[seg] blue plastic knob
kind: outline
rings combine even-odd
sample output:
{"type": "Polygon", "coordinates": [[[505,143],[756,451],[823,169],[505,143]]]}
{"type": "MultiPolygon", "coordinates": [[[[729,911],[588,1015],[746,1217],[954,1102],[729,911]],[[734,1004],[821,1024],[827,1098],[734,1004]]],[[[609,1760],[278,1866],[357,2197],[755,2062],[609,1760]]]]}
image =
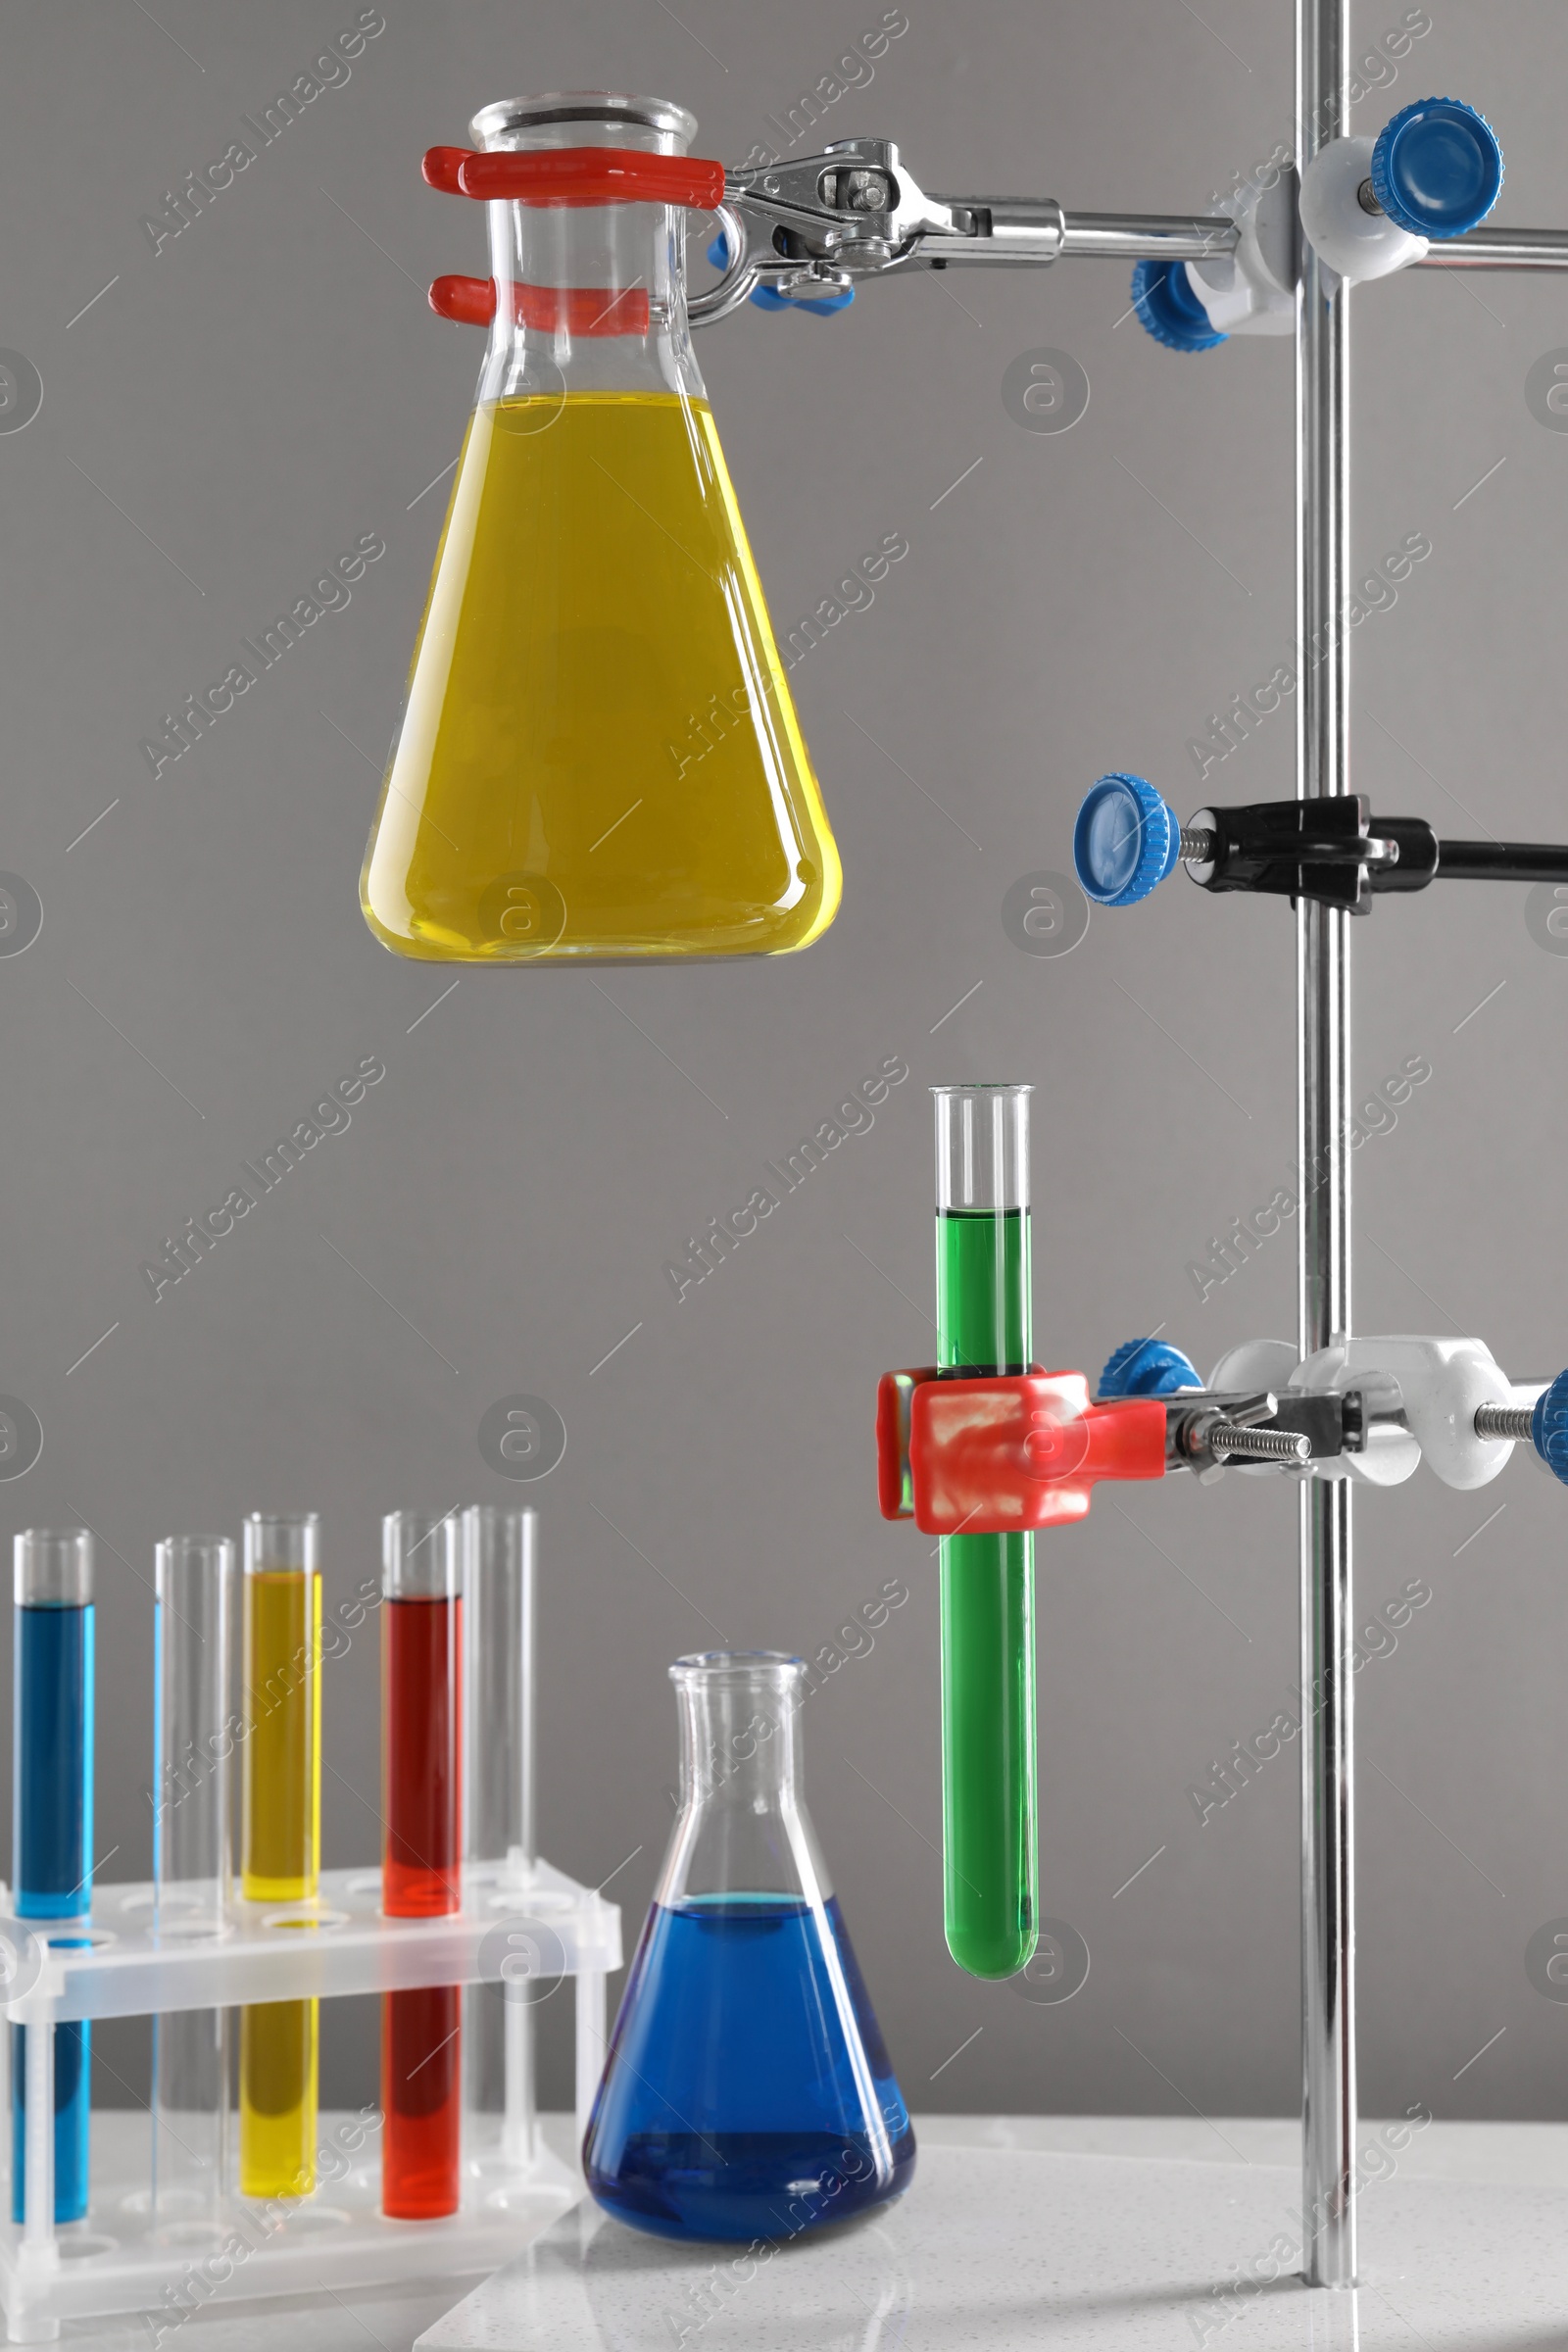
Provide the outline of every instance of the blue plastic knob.
{"type": "Polygon", "coordinates": [[[1106,906],[1130,906],[1144,899],[1174,869],[1180,855],[1180,824],[1161,797],[1143,777],[1117,772],[1102,776],[1091,789],[1079,810],[1074,829],[1073,858],[1078,879],[1088,898],[1106,906]]]}
{"type": "Polygon", "coordinates": [[[1486,118],[1463,101],[1434,97],[1407,105],[1385,125],[1374,146],[1371,173],[1373,193],[1387,216],[1407,232],[1440,241],[1458,237],[1482,222],[1494,205],[1502,183],[1504,167],[1500,144],[1486,118]]]}
{"type": "Polygon", "coordinates": [[[797,299],[784,296],[771,287],[760,284],[749,298],[755,306],[767,311],[782,312],[807,312],[821,316],[832,316],[846,308],[856,300],[853,286],[820,298],[797,299]]]}
{"type": "Polygon", "coordinates": [[[1183,1389],[1201,1389],[1202,1383],[1197,1369],[1178,1348],[1152,1339],[1137,1339],[1124,1344],[1111,1354],[1101,1376],[1096,1395],[1102,1398],[1165,1396],[1183,1389]]]}
{"type": "Polygon", "coordinates": [[[1209,350],[1229,338],[1213,326],[1205,309],[1193,289],[1185,263],[1145,259],[1136,263],[1131,283],[1132,301],[1142,324],[1154,339],[1169,349],[1189,353],[1209,350]]]}
{"type": "MultiPolygon", "coordinates": [[[[804,311],[822,316],[833,315],[847,308],[856,299],[853,285],[823,298],[798,301],[784,297],[769,286],[761,285],[754,289],[749,299],[755,306],[767,311],[804,311]]],[[[707,257],[710,265],[721,270],[727,269],[729,259],[725,237],[720,233],[708,248],[707,257]]]]}
{"type": "Polygon", "coordinates": [[[1558,1479],[1568,1485],[1568,1370],[1557,1376],[1537,1401],[1533,1412],[1532,1437],[1537,1452],[1558,1479]]]}

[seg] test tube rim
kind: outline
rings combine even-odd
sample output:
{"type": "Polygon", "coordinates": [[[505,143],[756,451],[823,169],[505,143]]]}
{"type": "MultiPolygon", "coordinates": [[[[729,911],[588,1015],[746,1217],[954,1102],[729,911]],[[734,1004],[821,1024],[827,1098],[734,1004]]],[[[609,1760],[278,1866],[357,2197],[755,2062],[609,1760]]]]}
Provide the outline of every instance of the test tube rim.
{"type": "Polygon", "coordinates": [[[1027,1095],[1036,1091],[1033,1082],[971,1081],[953,1084],[931,1084],[929,1091],[933,1097],[991,1094],[1027,1095]]]}
{"type": "Polygon", "coordinates": [[[319,1575],[321,1515],[315,1511],[253,1511],[246,1514],[243,1523],[243,1565],[245,1574],[277,1573],[319,1575]],[[295,1532],[304,1539],[299,1547],[305,1556],[298,1560],[275,1556],[265,1541],[268,1532],[282,1529],[295,1532]]]}
{"type": "Polygon", "coordinates": [[[491,1528],[506,1523],[526,1523],[531,1534],[537,1532],[539,1513],[536,1506],[502,1503],[471,1503],[458,1508],[458,1514],[465,1526],[491,1528]]]}
{"type": "Polygon", "coordinates": [[[387,1601],[415,1600],[455,1601],[463,1596],[466,1580],[466,1518],[461,1505],[442,1513],[401,1509],[382,1514],[382,1596],[387,1601]],[[400,1546],[394,1561],[394,1537],[408,1527],[422,1527],[423,1532],[411,1546],[400,1546]],[[409,1559],[430,1543],[430,1561],[410,1574],[409,1559]],[[438,1545],[430,1541],[444,1529],[446,1537],[438,1545]]]}
{"type": "Polygon", "coordinates": [[[163,1601],[163,1582],[166,1566],[173,1566],[172,1555],[180,1549],[188,1560],[192,1555],[200,1555],[205,1562],[216,1557],[217,1565],[225,1576],[232,1572],[236,1549],[232,1536],[212,1533],[161,1537],[155,1540],[155,1601],[163,1601]]]}
{"type": "Polygon", "coordinates": [[[82,1527],[31,1527],[17,1531],[13,1541],[15,1606],[36,1608],[84,1607],[93,1604],[95,1580],[95,1547],[92,1530],[82,1527]],[[78,1572],[71,1591],[24,1591],[24,1581],[30,1572],[42,1582],[59,1578],[59,1562],[51,1562],[46,1570],[45,1559],[33,1556],[33,1546],[70,1544],[74,1546],[78,1572]]]}
{"type": "Polygon", "coordinates": [[[977,1213],[981,1215],[1028,1215],[1031,1194],[1030,1163],[1032,1082],[975,1081],[930,1087],[935,1120],[935,1193],[939,1217],[977,1213]],[[978,1139],[989,1129],[990,1150],[976,1149],[978,1139]]]}

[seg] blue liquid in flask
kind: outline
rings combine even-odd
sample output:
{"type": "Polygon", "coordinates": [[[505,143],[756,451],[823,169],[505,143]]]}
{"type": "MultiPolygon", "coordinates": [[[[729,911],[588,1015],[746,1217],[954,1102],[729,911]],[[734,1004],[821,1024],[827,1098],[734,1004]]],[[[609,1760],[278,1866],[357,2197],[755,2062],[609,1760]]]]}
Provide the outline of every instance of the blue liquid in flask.
{"type": "Polygon", "coordinates": [[[585,2170],[593,2196],[612,2214],[644,2230],[674,2238],[779,2239],[850,2217],[901,2193],[913,2175],[915,2138],[836,1899],[829,1894],[819,1912],[799,1897],[725,1890],[652,1908],[632,1966],[585,2143],[585,2170]]]}
{"type": "MultiPolygon", "coordinates": [[[[90,1910],[93,1765],[94,1610],[90,1599],[79,1605],[56,1600],[19,1604],[15,1611],[13,1872],[18,1919],[41,1922],[79,1920],[90,1910]]],[[[54,2028],[54,2218],[57,2224],[82,2220],[87,2213],[90,2105],[90,2025],[68,2021],[54,2028]]],[[[13,2222],[25,2219],[25,2027],[11,2027],[13,2136],[13,2222]]],[[[23,1574],[24,1545],[66,1546],[72,1539],[28,1533],[18,1538],[19,1574],[23,1574]]],[[[78,1590],[90,1576],[90,1551],[83,1536],[84,1564],[78,1590]]],[[[50,1939],[64,1945],[84,1940],[65,1934],[50,1939]]]]}

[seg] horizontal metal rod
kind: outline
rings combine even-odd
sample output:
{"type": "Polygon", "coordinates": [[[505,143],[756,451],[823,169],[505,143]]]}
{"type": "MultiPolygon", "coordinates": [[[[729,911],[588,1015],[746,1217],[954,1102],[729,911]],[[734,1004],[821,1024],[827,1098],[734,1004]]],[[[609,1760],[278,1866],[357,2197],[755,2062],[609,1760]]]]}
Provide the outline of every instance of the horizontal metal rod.
{"type": "MultiPolygon", "coordinates": [[[[989,234],[923,232],[916,259],[925,264],[1048,264],[1060,257],[1080,256],[1128,262],[1140,259],[1198,260],[1234,252],[1240,237],[1236,221],[1222,217],[1059,213],[1047,202],[953,200],[989,219],[989,234]]],[[[1568,270],[1568,230],[1481,227],[1461,237],[1433,244],[1415,268],[1493,270],[1568,270]]]]}
{"type": "Polygon", "coordinates": [[[1568,883],[1568,847],[1546,845],[1439,840],[1437,878],[1480,879],[1568,883]]]}
{"type": "Polygon", "coordinates": [[[1062,255],[1131,260],[1146,258],[1180,260],[1200,259],[1234,251],[1239,237],[1235,221],[1222,218],[1064,213],[1062,255]]]}
{"type": "Polygon", "coordinates": [[[1457,238],[1434,243],[1416,267],[1484,270],[1568,270],[1568,230],[1518,228],[1484,225],[1457,238]]]}
{"type": "MultiPolygon", "coordinates": [[[[1140,259],[1198,260],[1233,252],[1240,236],[1236,222],[1225,217],[1142,215],[1069,214],[1050,199],[943,198],[935,201],[951,206],[966,224],[948,230],[922,229],[907,260],[924,267],[1035,265],[1048,266],[1062,256],[1085,256],[1128,262],[1140,259]]],[[[853,249],[845,254],[853,267],[853,249]]]]}

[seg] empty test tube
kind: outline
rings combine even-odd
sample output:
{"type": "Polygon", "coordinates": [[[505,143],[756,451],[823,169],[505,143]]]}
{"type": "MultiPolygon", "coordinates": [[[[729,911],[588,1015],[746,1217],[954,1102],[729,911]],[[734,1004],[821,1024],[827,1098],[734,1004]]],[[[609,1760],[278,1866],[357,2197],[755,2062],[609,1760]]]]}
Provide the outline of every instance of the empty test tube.
{"type": "MultiPolygon", "coordinates": [[[[475,1505],[465,1512],[465,1707],[464,1850],[466,1862],[495,1879],[505,1870],[524,1880],[533,1863],[534,1617],[537,1515],[533,1510],[475,1505]]],[[[475,2117],[502,2112],[502,2161],[513,2168],[529,2164],[534,2153],[533,2007],[498,1982],[468,1987],[465,2033],[468,2112],[475,2117]]]]}
{"type": "MultiPolygon", "coordinates": [[[[244,1526],[243,1681],[245,1721],[241,1889],[246,1900],[300,1902],[316,1897],[318,1885],[320,1748],[321,1589],[318,1516],[251,1514],[244,1526]]],[[[316,2187],[319,2003],[310,2000],[255,2004],[242,2011],[240,2062],[240,2191],[246,2197],[297,2197],[316,2187]]]]}
{"type": "MultiPolygon", "coordinates": [[[[234,1744],[228,1711],[234,1546],[222,1537],[178,1537],[159,1541],[155,1554],[155,1754],[154,1865],[156,1926],[167,1936],[217,1935],[223,1925],[230,1870],[229,1754],[234,1744]]],[[[203,2212],[216,2205],[224,2180],[229,2094],[227,2010],[162,2012],[154,2020],[152,2181],[155,2210],[164,2217],[203,2212]]]]}
{"type": "MultiPolygon", "coordinates": [[[[960,1966],[983,1979],[1004,1979],[1026,1966],[1037,1940],[1036,1712],[1033,1619],[1034,1537],[1023,1533],[954,1535],[940,1544],[946,1926],[950,1953],[960,1966]]],[[[938,1353],[946,1377],[1028,1371],[1032,1347],[1029,1178],[1029,1086],[981,1085],[936,1089],[938,1353]]]]}
{"type": "MultiPolygon", "coordinates": [[[[395,1511],[383,1521],[382,1700],[383,1911],[390,1917],[417,1918],[451,1913],[461,1909],[462,1527],[456,1512],[441,1517],[395,1511]]],[[[460,2200],[461,2128],[461,1999],[459,1987],[438,1985],[393,1990],[382,1997],[382,2211],[394,2219],[431,2219],[457,2212],[460,2200]]]]}
{"type": "MultiPolygon", "coordinates": [[[[25,1530],[15,1537],[14,1755],[13,1875],[17,1914],[22,1919],[55,1922],[82,1921],[90,1910],[93,1820],[94,1679],[93,1540],[86,1530],[25,1530]]],[[[54,2221],[59,2224],[83,2219],[87,2211],[90,2097],[90,2025],[68,2021],[54,2028],[54,2221]]],[[[25,2220],[25,2153],[26,2028],[12,2027],[11,2047],[13,2125],[13,2222],[25,2220]]]]}

